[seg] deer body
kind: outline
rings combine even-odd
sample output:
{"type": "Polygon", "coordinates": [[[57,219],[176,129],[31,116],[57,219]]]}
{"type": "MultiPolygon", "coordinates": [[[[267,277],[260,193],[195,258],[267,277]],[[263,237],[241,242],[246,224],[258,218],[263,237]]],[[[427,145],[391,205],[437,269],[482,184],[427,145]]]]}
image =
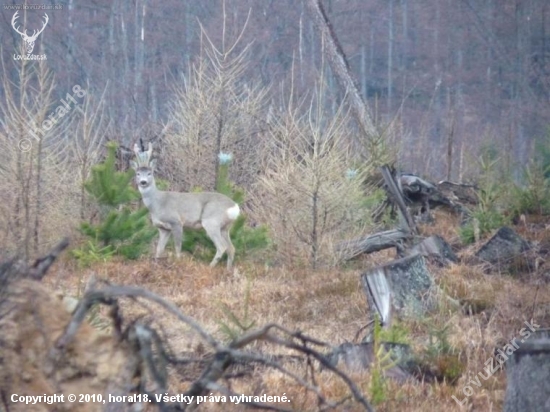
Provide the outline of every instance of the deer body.
{"type": "Polygon", "coordinates": [[[183,235],[183,228],[198,229],[203,228],[216,247],[216,254],[210,265],[211,267],[216,265],[226,251],[228,255],[227,268],[232,268],[235,250],[230,238],[229,233],[231,226],[240,214],[239,206],[227,196],[214,192],[186,193],[157,190],[153,174],[156,161],[150,159],[152,148],[150,144],[148,152],[140,152],[136,145],[135,149],[138,163],[132,161],[132,166],[136,172],[136,181],[144,203],[150,213],[153,225],[159,229],[159,240],[156,252],[157,259],[161,256],[171,234],[174,238],[176,254],[179,258],[183,235]]]}

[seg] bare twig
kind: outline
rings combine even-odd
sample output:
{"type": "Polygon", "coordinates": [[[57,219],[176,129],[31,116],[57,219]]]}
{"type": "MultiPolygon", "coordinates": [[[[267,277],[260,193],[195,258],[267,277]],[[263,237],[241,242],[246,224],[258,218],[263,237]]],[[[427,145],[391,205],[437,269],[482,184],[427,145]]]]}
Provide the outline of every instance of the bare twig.
{"type": "Polygon", "coordinates": [[[195,321],[191,318],[185,315],[172,303],[167,301],[155,294],[142,288],[130,286],[111,286],[100,290],[95,290],[84,296],[76,309],[71,321],[67,327],[64,333],[57,342],[56,347],[60,349],[65,347],[71,341],[83,320],[86,312],[92,304],[109,298],[124,297],[141,297],[157,303],[166,310],[174,315],[180,320],[188,325],[194,330],[208,343],[215,349],[220,346],[216,340],[209,334],[195,321]]]}
{"type": "MultiPolygon", "coordinates": [[[[184,314],[173,304],[153,293],[137,287],[108,285],[100,289],[89,290],[79,304],[63,335],[57,341],[52,356],[60,355],[74,337],[89,308],[97,302],[117,306],[116,299],[121,297],[142,298],[154,302],[189,326],[205,340],[214,351],[210,360],[201,360],[206,363],[201,374],[181,396],[194,396],[192,404],[171,404],[175,409],[193,410],[198,406],[196,397],[214,390],[221,393],[233,395],[230,389],[215,382],[227,376],[227,369],[233,365],[246,364],[260,364],[279,371],[307,390],[314,393],[322,410],[335,410],[350,397],[336,401],[328,400],[317,385],[312,372],[304,378],[299,376],[267,355],[242,350],[253,342],[261,340],[297,351],[308,358],[308,368],[312,371],[311,359],[317,360],[320,364],[340,377],[349,388],[354,399],[369,412],[374,410],[350,378],[343,372],[334,367],[323,354],[309,347],[309,345],[324,347],[330,346],[323,342],[305,335],[299,331],[292,331],[276,324],[269,324],[232,341],[228,346],[219,343],[194,320],[184,314]],[[276,335],[283,334],[284,338],[276,335]]],[[[149,370],[149,375],[155,385],[155,392],[165,392],[168,385],[167,365],[183,362],[169,355],[164,349],[166,344],[153,328],[138,321],[129,326],[126,333],[121,334],[121,339],[129,339],[138,350],[142,365],[149,370]]],[[[257,408],[278,411],[287,411],[287,409],[257,402],[241,402],[257,408]]],[[[140,392],[147,393],[146,384],[143,380],[145,375],[141,374],[140,392]]],[[[160,402],[159,406],[163,409],[170,409],[171,405],[160,402]]],[[[186,360],[182,363],[191,363],[196,360],[186,360]]]]}
{"type": "Polygon", "coordinates": [[[311,355],[320,362],[322,366],[330,370],[340,377],[347,385],[350,389],[356,401],[363,405],[367,411],[374,412],[374,410],[368,401],[364,398],[359,389],[351,379],[346,374],[335,367],[330,363],[324,355],[314,350],[271,335],[267,335],[266,339],[273,343],[286,347],[311,355]]]}
{"type": "Polygon", "coordinates": [[[50,267],[54,262],[60,254],[69,244],[68,238],[65,238],[49,252],[49,254],[44,257],[37,259],[32,266],[29,271],[29,275],[32,279],[40,280],[44,277],[50,267]]]}

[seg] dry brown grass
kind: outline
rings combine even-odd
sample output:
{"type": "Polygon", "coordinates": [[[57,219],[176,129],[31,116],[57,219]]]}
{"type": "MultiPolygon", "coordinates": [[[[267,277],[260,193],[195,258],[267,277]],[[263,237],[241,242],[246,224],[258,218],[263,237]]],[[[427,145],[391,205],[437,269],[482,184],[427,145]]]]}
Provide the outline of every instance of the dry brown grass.
{"type": "MultiPolygon", "coordinates": [[[[79,271],[70,259],[65,258],[47,278],[51,286],[75,296],[91,272],[118,284],[144,287],[174,302],[184,313],[193,317],[218,339],[228,339],[220,330],[220,322],[227,321],[224,306],[240,317],[244,316],[246,291],[250,287],[249,320],[260,326],[269,322],[275,322],[335,345],[353,340],[356,333],[369,319],[366,301],[359,282],[360,269],[320,270],[273,268],[245,262],[240,264],[234,274],[227,274],[223,268],[212,269],[188,256],[179,261],[169,258],[158,263],[148,259],[135,262],[112,262],[96,265],[91,270],[79,271]]],[[[437,283],[453,298],[471,307],[465,311],[443,304],[438,311],[424,318],[405,321],[413,348],[419,353],[427,348],[430,329],[448,326],[448,339],[464,366],[464,373],[455,385],[444,383],[409,383],[404,385],[388,382],[388,399],[376,407],[377,411],[418,411],[435,410],[458,411],[500,411],[503,406],[506,381],[505,372],[500,371],[483,383],[468,400],[466,407],[461,407],[451,398],[464,399],[462,389],[470,378],[483,371],[485,361],[493,356],[494,351],[518,336],[524,322],[532,319],[542,327],[550,326],[550,287],[546,284],[535,285],[533,276],[528,281],[501,274],[486,274],[481,267],[457,264],[444,269],[430,266],[437,283]]],[[[314,398],[278,371],[257,370],[246,380],[235,384],[233,391],[249,394],[286,394],[292,399],[291,408],[303,411],[316,409],[314,398]]],[[[202,347],[197,337],[186,327],[163,315],[158,320],[175,351],[201,351],[202,347]]],[[[317,372],[317,383],[328,397],[337,397],[347,392],[341,380],[326,372],[317,372]]],[[[125,317],[130,318],[157,312],[152,306],[148,309],[126,302],[122,306],[125,317]]],[[[444,233],[448,241],[455,222],[445,218],[442,224],[429,228],[434,233],[444,233]]],[[[204,404],[204,411],[239,411],[243,407],[228,404],[204,404]]],[[[368,395],[370,377],[368,373],[351,375],[359,387],[368,395]]],[[[363,267],[391,260],[391,252],[371,256],[363,267]]],[[[257,342],[257,349],[280,353],[286,352],[257,342]]],[[[300,375],[306,373],[303,364],[288,367],[300,375]]],[[[170,390],[180,392],[187,387],[189,382],[181,382],[170,390]]],[[[462,257],[471,253],[472,248],[461,253],[462,257]]]]}
{"type": "Polygon", "coordinates": [[[460,216],[451,214],[440,208],[434,210],[431,212],[435,220],[435,224],[423,225],[419,227],[420,234],[427,237],[433,235],[437,235],[441,236],[450,244],[454,246],[460,244],[460,238],[458,230],[460,226],[460,216]]]}

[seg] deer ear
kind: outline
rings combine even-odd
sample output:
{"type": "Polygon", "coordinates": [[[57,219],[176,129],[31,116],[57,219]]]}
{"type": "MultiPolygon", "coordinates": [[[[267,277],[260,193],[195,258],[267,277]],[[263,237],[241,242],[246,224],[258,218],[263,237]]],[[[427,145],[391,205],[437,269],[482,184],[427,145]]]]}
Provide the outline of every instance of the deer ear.
{"type": "Polygon", "coordinates": [[[154,160],[151,160],[149,164],[150,164],[150,167],[154,170],[155,170],[156,164],[156,159],[152,159],[154,160]]]}
{"type": "Polygon", "coordinates": [[[134,161],[130,161],[130,165],[132,168],[133,169],[136,171],[137,171],[138,167],[136,162],[134,161]]]}

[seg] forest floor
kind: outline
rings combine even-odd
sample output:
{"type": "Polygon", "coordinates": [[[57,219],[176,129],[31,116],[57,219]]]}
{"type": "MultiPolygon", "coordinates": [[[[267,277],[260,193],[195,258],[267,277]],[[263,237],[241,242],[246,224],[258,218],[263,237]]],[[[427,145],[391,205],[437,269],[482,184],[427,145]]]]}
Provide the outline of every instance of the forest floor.
{"type": "MultiPolygon", "coordinates": [[[[356,342],[358,331],[371,320],[359,276],[365,269],[394,259],[393,250],[371,255],[343,269],[318,270],[271,267],[259,263],[237,262],[235,270],[229,275],[222,266],[212,269],[188,255],[176,261],[172,256],[162,260],[144,259],[132,262],[105,262],[86,269],[77,269],[73,260],[65,256],[50,272],[43,282],[64,295],[79,296],[91,273],[115,284],[141,286],[174,303],[185,314],[193,318],[220,341],[229,341],[230,337],[223,325],[232,325],[232,313],[244,325],[254,328],[269,323],[275,323],[336,346],[345,342],[356,342]]],[[[474,393],[467,397],[463,391],[469,380],[484,370],[486,361],[493,356],[496,350],[518,336],[525,322],[533,322],[543,328],[550,328],[550,265],[542,259],[535,270],[525,271],[518,269],[514,274],[487,272],[486,267],[460,263],[444,268],[428,265],[436,282],[448,295],[463,302],[475,302],[475,313],[450,308],[445,305],[421,319],[402,320],[402,326],[407,329],[408,340],[414,351],[419,353],[429,348],[435,331],[443,331],[447,343],[460,360],[463,372],[456,382],[426,382],[412,381],[403,385],[388,379],[383,395],[385,399],[374,406],[377,411],[499,411],[503,409],[506,386],[506,371],[501,369],[478,386],[473,386],[474,393]],[[461,407],[452,395],[465,403],[461,407]]],[[[317,410],[316,398],[279,371],[256,368],[243,378],[234,380],[230,387],[234,392],[250,395],[286,395],[292,402],[279,406],[301,411],[317,410]]],[[[124,319],[154,318],[175,354],[187,353],[202,354],[205,350],[198,336],[187,327],[151,304],[137,304],[128,300],[121,306],[124,319]]],[[[436,211],[436,224],[421,228],[424,235],[439,234],[455,247],[460,244],[456,219],[436,211]]],[[[530,223],[528,216],[527,223],[513,227],[523,237],[546,247],[550,246],[550,219],[530,223]]],[[[329,371],[316,371],[315,382],[328,398],[343,397],[348,390],[344,383],[329,371]]],[[[184,392],[199,373],[190,368],[186,379],[170,379],[169,392],[175,394],[184,392]]],[[[368,372],[348,372],[369,400],[371,379],[368,372]]],[[[204,403],[200,410],[224,411],[243,410],[243,405],[204,403]]],[[[466,262],[487,238],[478,243],[456,251],[462,262],[466,262]]],[[[271,353],[291,353],[263,342],[255,342],[254,349],[271,353]]],[[[307,368],[302,364],[288,366],[300,376],[306,376],[307,368]]],[[[351,404],[341,410],[362,410],[359,405],[351,404]]],[[[106,311],[98,315],[107,318],[106,311]]]]}

